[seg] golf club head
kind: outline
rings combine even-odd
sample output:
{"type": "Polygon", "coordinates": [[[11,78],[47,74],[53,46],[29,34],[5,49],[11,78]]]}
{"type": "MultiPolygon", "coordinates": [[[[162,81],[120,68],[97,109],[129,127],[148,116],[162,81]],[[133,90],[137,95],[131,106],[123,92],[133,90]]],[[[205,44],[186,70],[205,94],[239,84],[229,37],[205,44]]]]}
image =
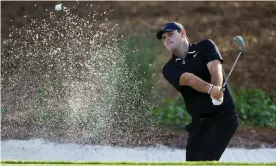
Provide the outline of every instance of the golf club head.
{"type": "Polygon", "coordinates": [[[238,36],[234,37],[234,39],[235,43],[239,45],[240,46],[242,51],[244,50],[245,44],[243,38],[241,36],[238,36]]]}

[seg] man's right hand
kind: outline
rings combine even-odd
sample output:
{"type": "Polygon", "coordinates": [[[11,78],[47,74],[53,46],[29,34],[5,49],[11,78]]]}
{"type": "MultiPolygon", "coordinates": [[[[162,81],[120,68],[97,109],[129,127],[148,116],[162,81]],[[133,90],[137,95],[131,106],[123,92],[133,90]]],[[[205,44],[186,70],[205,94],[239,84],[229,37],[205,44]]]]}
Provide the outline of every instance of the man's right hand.
{"type": "Polygon", "coordinates": [[[219,86],[213,86],[213,87],[210,92],[210,96],[213,98],[214,98],[219,101],[219,99],[223,96],[223,92],[221,91],[221,87],[219,86]]]}

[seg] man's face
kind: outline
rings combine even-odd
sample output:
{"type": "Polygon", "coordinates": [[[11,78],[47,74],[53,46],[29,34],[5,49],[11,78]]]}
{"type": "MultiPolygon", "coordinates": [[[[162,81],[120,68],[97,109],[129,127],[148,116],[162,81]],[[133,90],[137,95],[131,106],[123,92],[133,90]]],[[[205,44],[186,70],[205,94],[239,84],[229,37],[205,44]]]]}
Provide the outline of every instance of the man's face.
{"type": "Polygon", "coordinates": [[[182,43],[182,33],[177,32],[177,30],[176,30],[172,32],[164,32],[162,35],[162,40],[164,45],[168,50],[173,52],[174,50],[179,48],[182,43]]]}

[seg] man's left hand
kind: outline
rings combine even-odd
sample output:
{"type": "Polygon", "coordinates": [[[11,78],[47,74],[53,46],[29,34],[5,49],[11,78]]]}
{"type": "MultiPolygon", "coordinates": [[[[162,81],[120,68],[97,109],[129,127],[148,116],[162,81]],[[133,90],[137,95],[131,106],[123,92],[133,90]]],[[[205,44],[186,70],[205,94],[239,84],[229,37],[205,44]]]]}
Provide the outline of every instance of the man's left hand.
{"type": "Polygon", "coordinates": [[[223,96],[223,92],[221,91],[221,87],[219,86],[213,86],[213,87],[210,92],[210,96],[215,99],[218,100],[223,96]]]}

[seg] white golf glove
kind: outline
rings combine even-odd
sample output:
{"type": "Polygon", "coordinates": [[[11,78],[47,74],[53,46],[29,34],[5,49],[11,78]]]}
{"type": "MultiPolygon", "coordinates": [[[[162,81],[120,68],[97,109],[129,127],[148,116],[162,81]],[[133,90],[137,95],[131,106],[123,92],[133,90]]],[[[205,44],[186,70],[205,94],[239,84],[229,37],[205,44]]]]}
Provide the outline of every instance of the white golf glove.
{"type": "Polygon", "coordinates": [[[217,99],[211,97],[213,105],[221,105],[223,102],[224,97],[222,96],[219,100],[215,100],[217,99]]]}

